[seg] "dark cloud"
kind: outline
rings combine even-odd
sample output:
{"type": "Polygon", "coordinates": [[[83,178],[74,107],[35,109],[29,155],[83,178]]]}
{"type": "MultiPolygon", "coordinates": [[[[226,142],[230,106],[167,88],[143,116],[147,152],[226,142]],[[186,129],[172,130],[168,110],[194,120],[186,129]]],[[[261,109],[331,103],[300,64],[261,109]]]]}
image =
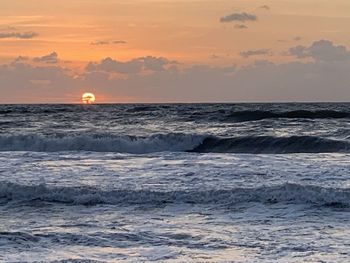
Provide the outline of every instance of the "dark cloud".
{"type": "Polygon", "coordinates": [[[298,58],[312,58],[316,60],[323,61],[327,61],[348,60],[350,57],[350,53],[345,46],[341,45],[336,45],[332,42],[328,40],[320,40],[314,42],[311,46],[307,47],[301,45],[293,47],[289,49],[289,54],[298,58]]]}
{"type": "Polygon", "coordinates": [[[146,70],[157,71],[161,71],[165,70],[165,66],[177,64],[177,62],[175,61],[171,61],[165,58],[161,57],[160,57],[146,56],[148,57],[143,57],[138,59],[143,62],[144,69],[146,70]]]}
{"type": "Polygon", "coordinates": [[[58,62],[58,54],[55,52],[53,52],[47,55],[45,55],[41,57],[37,57],[33,58],[33,61],[36,62],[46,63],[50,64],[54,64],[58,62]]]}
{"type": "Polygon", "coordinates": [[[307,48],[301,45],[300,45],[293,47],[289,49],[289,53],[287,53],[298,58],[304,58],[309,57],[309,55],[306,51],[307,48]]]}
{"type": "Polygon", "coordinates": [[[315,59],[307,61],[298,60],[279,64],[263,60],[241,67],[231,66],[223,67],[204,65],[194,65],[185,67],[168,59],[149,56],[134,59],[129,61],[123,62],[107,58],[99,62],[90,63],[83,72],[75,72],[58,65],[48,64],[31,64],[31,60],[0,65],[0,73],[1,93],[0,102],[28,102],[28,98],[40,98],[42,102],[59,102],[71,100],[69,96],[74,95],[76,99],[80,96],[82,87],[89,87],[92,91],[110,98],[129,98],[133,101],[144,102],[177,102],[260,101],[264,102],[273,101],[339,101],[350,100],[350,57],[349,52],[345,47],[333,44],[330,40],[315,41],[310,47],[301,47],[297,54],[315,59]],[[114,73],[121,71],[126,73],[121,76],[114,73]]]}
{"type": "Polygon", "coordinates": [[[248,58],[252,56],[266,55],[270,54],[270,50],[268,49],[260,49],[256,50],[248,50],[240,52],[240,56],[245,57],[243,58],[248,58]]]}
{"type": "Polygon", "coordinates": [[[22,33],[16,32],[0,32],[0,39],[12,38],[23,39],[31,39],[37,36],[38,36],[38,34],[34,32],[26,32],[22,33]]]}
{"type": "Polygon", "coordinates": [[[113,59],[109,57],[108,57],[99,62],[100,63],[95,63],[91,62],[86,66],[86,70],[89,71],[98,71],[113,72],[125,74],[133,74],[140,73],[142,70],[142,62],[137,59],[135,59],[125,62],[121,62],[113,59]]]}
{"type": "Polygon", "coordinates": [[[247,29],[248,27],[246,25],[242,24],[237,24],[233,27],[236,29],[247,29]]]}
{"type": "Polygon", "coordinates": [[[229,67],[219,67],[204,65],[195,65],[188,68],[180,69],[171,68],[145,75],[140,74],[130,76],[124,79],[113,79],[106,73],[87,72],[84,77],[84,85],[93,87],[103,94],[108,94],[115,97],[122,96],[134,98],[138,101],[157,102],[177,102],[254,101],[333,101],[348,100],[350,96],[350,90],[348,86],[350,82],[350,60],[325,63],[318,61],[308,63],[298,62],[292,62],[277,64],[267,61],[260,61],[245,67],[238,68],[233,66],[229,67]]]}
{"type": "Polygon", "coordinates": [[[129,61],[123,62],[115,60],[109,57],[104,59],[98,63],[94,63],[90,62],[85,69],[88,71],[97,71],[114,72],[124,74],[135,74],[140,73],[147,70],[154,71],[160,71],[164,70],[166,65],[172,65],[177,63],[174,61],[169,61],[168,59],[160,57],[146,56],[148,57],[142,57],[134,59],[129,61]]]}
{"type": "Polygon", "coordinates": [[[41,66],[35,66],[23,61],[22,63],[15,63],[0,65],[0,79],[2,96],[0,99],[0,103],[21,102],[32,102],[33,98],[44,98],[40,101],[36,100],[36,102],[63,102],[67,99],[64,94],[69,94],[73,89],[78,87],[77,82],[74,78],[73,72],[61,67],[49,65],[41,66]]]}
{"type": "Polygon", "coordinates": [[[243,23],[247,21],[255,21],[257,20],[257,16],[253,14],[245,13],[247,12],[243,12],[241,13],[234,13],[220,18],[220,22],[222,23],[237,22],[243,22],[243,23]]]}

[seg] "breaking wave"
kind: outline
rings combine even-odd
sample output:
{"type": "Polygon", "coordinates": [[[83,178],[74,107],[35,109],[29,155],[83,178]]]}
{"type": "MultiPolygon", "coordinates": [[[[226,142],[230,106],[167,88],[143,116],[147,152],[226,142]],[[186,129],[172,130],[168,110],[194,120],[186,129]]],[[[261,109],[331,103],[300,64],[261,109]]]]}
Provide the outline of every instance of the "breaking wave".
{"type": "Polygon", "coordinates": [[[222,138],[218,137],[194,134],[170,133],[172,134],[157,134],[147,137],[125,136],[99,135],[59,136],[23,135],[0,136],[0,151],[23,151],[46,152],[75,151],[108,152],[112,152],[138,154],[142,154],[167,151],[172,152],[222,153],[280,154],[293,153],[346,153],[350,152],[350,143],[345,140],[334,140],[311,136],[297,136],[285,137],[263,136],[253,136],[222,138]]]}
{"type": "Polygon", "coordinates": [[[125,136],[99,135],[62,136],[58,137],[54,136],[29,135],[0,136],[0,151],[28,151],[47,152],[72,151],[112,152],[131,153],[137,154],[157,152],[168,151],[187,151],[192,149],[201,143],[205,137],[205,136],[176,133],[170,134],[157,134],[147,137],[125,136]]]}
{"type": "Polygon", "coordinates": [[[281,203],[294,203],[323,205],[346,206],[350,206],[350,189],[325,188],[320,186],[294,184],[290,183],[274,186],[264,186],[257,188],[238,188],[226,190],[212,190],[170,191],[166,192],[146,190],[120,190],[104,191],[96,188],[82,187],[53,187],[45,185],[34,185],[28,186],[7,182],[1,182],[0,187],[0,200],[8,202],[14,201],[19,202],[23,202],[28,205],[33,201],[38,201],[64,203],[78,205],[95,205],[99,204],[120,205],[156,205],[172,203],[208,204],[229,205],[246,202],[281,203]]]}

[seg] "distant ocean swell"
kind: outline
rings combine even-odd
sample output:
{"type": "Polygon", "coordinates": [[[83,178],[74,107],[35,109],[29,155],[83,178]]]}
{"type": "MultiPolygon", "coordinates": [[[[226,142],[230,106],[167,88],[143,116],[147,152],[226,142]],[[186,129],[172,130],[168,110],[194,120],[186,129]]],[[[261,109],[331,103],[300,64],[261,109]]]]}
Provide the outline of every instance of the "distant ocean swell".
{"type": "Polygon", "coordinates": [[[192,108],[189,106],[184,108],[180,107],[180,105],[173,105],[172,107],[169,105],[146,105],[122,106],[118,108],[115,108],[110,105],[100,105],[100,107],[85,107],[81,105],[53,105],[49,107],[46,105],[39,106],[21,105],[13,105],[1,108],[0,111],[0,115],[19,114],[42,114],[47,115],[60,113],[103,112],[113,112],[120,115],[125,114],[135,114],[140,116],[152,114],[159,115],[171,115],[180,117],[186,117],[190,119],[197,120],[203,119],[208,120],[213,119],[223,121],[235,121],[240,122],[279,118],[290,119],[350,119],[350,111],[345,110],[329,110],[325,109],[319,110],[290,110],[284,111],[280,109],[278,110],[240,110],[233,107],[231,108],[206,110],[204,105],[198,106],[199,108],[192,108]],[[189,114],[189,107],[193,110],[189,114]]]}
{"type": "Polygon", "coordinates": [[[221,119],[223,121],[239,121],[243,122],[248,121],[254,121],[266,119],[274,119],[278,118],[291,119],[337,119],[350,118],[350,112],[339,111],[329,110],[316,110],[312,111],[306,110],[300,110],[281,112],[268,111],[256,110],[248,110],[244,111],[234,111],[230,113],[224,115],[221,119]]]}
{"type": "Polygon", "coordinates": [[[58,203],[64,203],[78,205],[95,205],[99,204],[122,205],[158,205],[170,203],[210,204],[227,205],[248,202],[277,203],[310,204],[325,206],[350,206],[350,189],[346,189],[326,188],[318,186],[294,184],[290,183],[274,186],[264,186],[257,188],[238,188],[226,190],[188,190],[166,191],[168,192],[145,190],[120,190],[104,191],[96,188],[84,187],[53,187],[45,185],[23,185],[7,182],[1,182],[0,187],[0,199],[2,204],[13,201],[22,203],[29,206],[32,201],[40,201],[58,203]]]}
{"type": "Polygon", "coordinates": [[[18,135],[0,136],[0,151],[23,151],[46,152],[75,151],[110,152],[140,154],[169,151],[178,152],[217,153],[245,153],[260,154],[258,153],[273,154],[302,153],[350,153],[350,142],[346,140],[334,140],[313,136],[297,136],[285,137],[263,136],[251,136],[224,138],[211,136],[191,134],[172,133],[170,134],[157,134],[146,137],[101,135],[58,136],[26,135],[18,135]]]}

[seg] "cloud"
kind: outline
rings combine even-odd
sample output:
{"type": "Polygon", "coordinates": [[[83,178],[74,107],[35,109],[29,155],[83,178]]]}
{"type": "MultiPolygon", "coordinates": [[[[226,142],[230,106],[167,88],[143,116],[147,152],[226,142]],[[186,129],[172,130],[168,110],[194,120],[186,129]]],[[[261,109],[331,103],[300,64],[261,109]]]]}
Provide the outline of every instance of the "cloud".
{"type": "Polygon", "coordinates": [[[66,100],[72,89],[79,87],[76,80],[75,80],[71,71],[61,67],[49,65],[39,66],[35,66],[27,62],[18,63],[4,64],[0,66],[0,77],[2,98],[1,96],[0,101],[2,103],[20,102],[24,103],[29,102],[63,102],[66,100]]]}
{"type": "Polygon", "coordinates": [[[86,71],[99,71],[112,72],[124,74],[137,74],[146,71],[160,71],[164,70],[166,65],[172,65],[177,63],[174,61],[169,61],[168,59],[160,57],[146,56],[148,57],[142,57],[133,59],[129,61],[124,62],[118,61],[108,57],[97,63],[90,62],[86,67],[86,71]]]}
{"type": "Polygon", "coordinates": [[[125,44],[128,42],[121,40],[117,40],[113,41],[97,41],[89,43],[92,45],[103,45],[118,44],[125,44]]]}
{"type": "Polygon", "coordinates": [[[243,67],[233,66],[188,65],[178,64],[170,59],[148,56],[142,57],[123,62],[107,58],[101,61],[89,63],[85,70],[77,72],[57,64],[32,64],[30,60],[24,60],[19,62],[0,65],[0,73],[1,93],[0,102],[31,102],[35,99],[39,102],[56,102],[79,101],[82,90],[87,87],[92,91],[106,98],[110,98],[110,102],[117,101],[121,98],[128,98],[131,102],[217,102],[232,101],[243,102],[260,101],[264,102],[275,101],[345,101],[350,100],[350,57],[346,48],[321,39],[308,47],[302,47],[301,55],[309,54],[319,59],[305,61],[295,60],[284,63],[275,63],[265,60],[255,62],[243,67]],[[322,56],[311,50],[321,47],[322,56]],[[340,60],[339,52],[345,56],[340,60]],[[121,72],[126,72],[122,75],[114,74],[121,72]],[[325,53],[327,59],[325,64],[325,53]]]}
{"type": "Polygon", "coordinates": [[[97,63],[90,62],[86,67],[86,71],[99,71],[112,72],[128,74],[133,74],[140,73],[142,70],[142,62],[137,59],[135,59],[125,62],[121,62],[113,59],[109,57],[108,57],[97,63]]]}
{"type": "Polygon", "coordinates": [[[94,88],[100,92],[116,98],[120,96],[133,98],[137,101],[158,102],[191,102],[260,101],[264,102],[275,101],[341,101],[350,99],[350,90],[348,86],[350,82],[350,60],[345,61],[336,61],[329,63],[323,63],[319,61],[305,63],[301,62],[292,62],[277,64],[267,61],[260,61],[241,68],[232,66],[228,67],[218,67],[206,65],[194,65],[185,69],[173,68],[146,75],[132,75],[125,79],[118,79],[112,78],[107,74],[92,75],[86,74],[84,78],[86,86],[94,83],[94,88]]]}
{"type": "Polygon", "coordinates": [[[303,39],[301,38],[303,37],[297,36],[293,38],[288,40],[284,39],[278,39],[277,42],[284,43],[293,41],[297,42],[303,39]]]}
{"type": "Polygon", "coordinates": [[[34,32],[26,32],[22,33],[16,32],[0,32],[0,39],[12,38],[19,39],[31,39],[37,36],[38,36],[38,34],[34,32]]]}
{"type": "Polygon", "coordinates": [[[113,44],[125,44],[128,42],[121,40],[115,40],[117,41],[112,41],[113,44]]]}
{"type": "Polygon", "coordinates": [[[240,13],[235,13],[225,16],[221,17],[220,20],[221,23],[237,22],[243,22],[243,23],[247,21],[255,21],[257,20],[257,16],[253,14],[245,13],[247,12],[244,12],[240,13]]]}
{"type": "Polygon", "coordinates": [[[293,47],[289,49],[289,54],[298,58],[305,58],[310,56],[311,55],[306,52],[307,50],[307,48],[301,45],[300,45],[293,47]]]}
{"type": "Polygon", "coordinates": [[[262,9],[269,10],[272,9],[267,5],[263,5],[258,8],[262,9]]]}
{"type": "Polygon", "coordinates": [[[29,59],[29,57],[25,56],[17,56],[19,57],[15,58],[13,62],[16,63],[26,61],[30,60],[29,59]]]}
{"type": "Polygon", "coordinates": [[[321,40],[315,41],[312,45],[308,47],[300,45],[293,47],[289,49],[289,54],[296,57],[301,59],[306,58],[312,58],[319,61],[329,61],[346,60],[350,58],[350,53],[345,46],[341,45],[336,45],[332,42],[328,40],[321,40]]]}
{"type": "Polygon", "coordinates": [[[247,29],[248,27],[246,25],[242,24],[237,24],[233,27],[236,29],[247,29]]]}
{"type": "Polygon", "coordinates": [[[33,58],[33,61],[36,62],[46,63],[50,64],[54,64],[58,62],[58,54],[55,52],[54,52],[50,53],[50,54],[39,57],[37,57],[33,58]]]}
{"type": "Polygon", "coordinates": [[[266,55],[270,54],[270,50],[268,49],[260,49],[256,50],[248,50],[240,52],[240,56],[245,57],[243,58],[248,58],[252,56],[266,55]]]}
{"type": "Polygon", "coordinates": [[[107,41],[94,41],[96,42],[92,42],[89,44],[94,45],[107,45],[111,44],[107,41]]]}
{"type": "Polygon", "coordinates": [[[144,63],[143,64],[145,70],[157,71],[161,71],[165,70],[165,66],[177,64],[177,62],[175,61],[171,61],[165,58],[161,57],[158,57],[149,56],[138,59],[140,60],[144,63]]]}

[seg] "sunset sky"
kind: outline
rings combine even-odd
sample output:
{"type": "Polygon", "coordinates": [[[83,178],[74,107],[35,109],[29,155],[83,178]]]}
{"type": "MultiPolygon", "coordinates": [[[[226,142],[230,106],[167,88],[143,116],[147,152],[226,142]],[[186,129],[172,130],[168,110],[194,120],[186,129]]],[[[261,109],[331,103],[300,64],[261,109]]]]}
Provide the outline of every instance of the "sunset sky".
{"type": "Polygon", "coordinates": [[[243,0],[239,1],[229,0],[204,1],[200,0],[62,0],[0,0],[0,103],[78,103],[83,92],[93,92],[98,102],[219,102],[268,101],[350,101],[350,0],[243,0]]]}

